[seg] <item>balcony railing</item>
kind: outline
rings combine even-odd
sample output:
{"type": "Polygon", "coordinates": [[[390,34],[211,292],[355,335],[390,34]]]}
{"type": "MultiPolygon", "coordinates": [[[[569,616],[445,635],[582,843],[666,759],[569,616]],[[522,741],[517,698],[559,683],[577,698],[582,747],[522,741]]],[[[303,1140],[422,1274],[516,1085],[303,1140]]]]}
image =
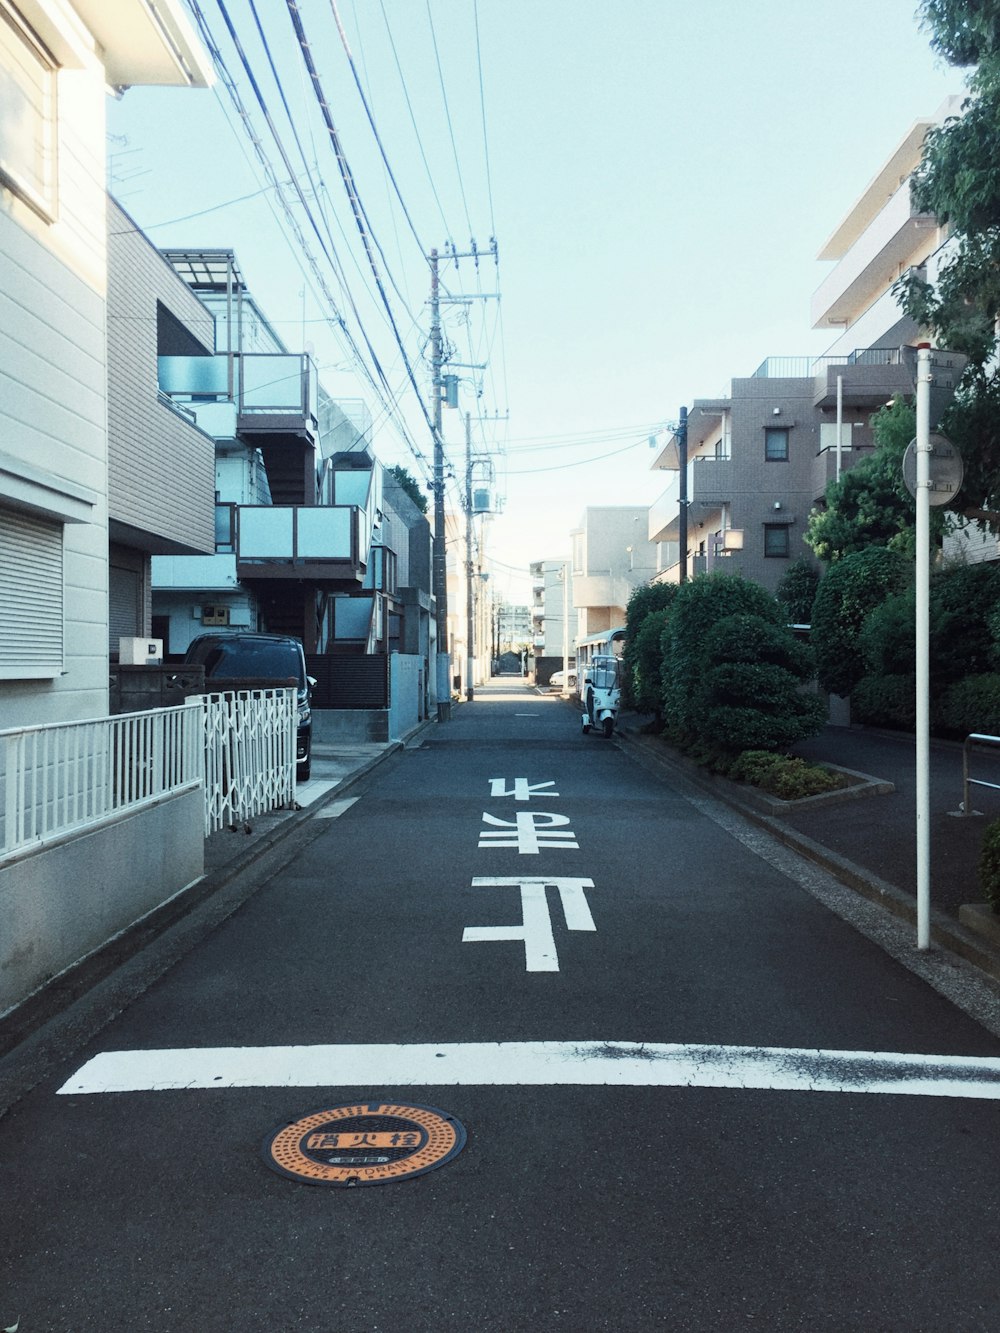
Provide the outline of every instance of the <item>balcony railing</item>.
{"type": "Polygon", "coordinates": [[[230,404],[225,423],[232,431],[232,404],[235,404],[240,430],[315,429],[317,416],[317,379],[311,358],[303,354],[246,354],[232,356],[191,357],[167,356],[158,358],[159,391],[196,416],[203,428],[217,434],[220,404],[230,404]]]}
{"type": "Polygon", "coordinates": [[[293,567],[283,571],[291,575],[302,568],[336,564],[356,571],[361,563],[360,520],[361,512],[357,506],[239,506],[236,517],[236,559],[242,575],[248,565],[269,565],[271,573],[279,573],[274,567],[281,565],[293,567]]]}
{"type": "Polygon", "coordinates": [[[902,363],[902,353],[900,347],[857,349],[848,354],[815,357],[803,356],[781,357],[767,357],[750,377],[771,379],[786,378],[806,378],[820,374],[830,366],[875,365],[879,366],[898,365],[902,363]]]}

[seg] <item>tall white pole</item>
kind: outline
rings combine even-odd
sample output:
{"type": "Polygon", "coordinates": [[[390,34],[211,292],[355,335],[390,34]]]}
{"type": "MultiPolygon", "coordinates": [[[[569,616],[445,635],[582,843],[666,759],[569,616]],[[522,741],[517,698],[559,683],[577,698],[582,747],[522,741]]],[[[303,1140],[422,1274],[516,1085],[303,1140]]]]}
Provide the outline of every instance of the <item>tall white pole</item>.
{"type": "Polygon", "coordinates": [[[916,603],[915,629],[916,721],[916,843],[917,865],[917,946],[919,950],[928,950],[930,942],[929,709],[929,585],[930,563],[929,523],[930,499],[930,413],[931,351],[928,343],[918,345],[917,357],[916,410],[916,555],[915,583],[916,603]]]}

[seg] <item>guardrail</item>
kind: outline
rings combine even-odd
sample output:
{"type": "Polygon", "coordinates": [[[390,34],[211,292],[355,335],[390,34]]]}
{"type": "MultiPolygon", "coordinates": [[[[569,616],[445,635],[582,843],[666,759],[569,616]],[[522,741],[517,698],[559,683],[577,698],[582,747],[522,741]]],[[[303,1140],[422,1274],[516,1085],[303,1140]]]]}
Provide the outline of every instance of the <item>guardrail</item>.
{"type": "Polygon", "coordinates": [[[974,812],[970,811],[969,792],[970,786],[979,786],[996,790],[1000,790],[1000,784],[970,777],[970,756],[971,748],[976,745],[985,745],[1000,746],[1000,737],[982,734],[972,733],[967,736],[963,746],[963,798],[961,804],[961,813],[967,816],[974,812]]]}

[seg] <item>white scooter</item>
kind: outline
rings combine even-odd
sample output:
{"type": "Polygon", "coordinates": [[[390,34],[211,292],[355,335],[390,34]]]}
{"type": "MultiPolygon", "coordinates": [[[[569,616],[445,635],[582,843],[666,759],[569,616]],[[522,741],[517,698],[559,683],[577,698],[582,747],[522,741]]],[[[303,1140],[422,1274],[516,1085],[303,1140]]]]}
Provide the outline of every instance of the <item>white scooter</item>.
{"type": "Polygon", "coordinates": [[[582,697],[585,708],[581,718],[583,732],[587,733],[592,729],[598,730],[608,739],[613,733],[620,705],[620,659],[611,655],[597,655],[586,665],[583,681],[582,697]]]}

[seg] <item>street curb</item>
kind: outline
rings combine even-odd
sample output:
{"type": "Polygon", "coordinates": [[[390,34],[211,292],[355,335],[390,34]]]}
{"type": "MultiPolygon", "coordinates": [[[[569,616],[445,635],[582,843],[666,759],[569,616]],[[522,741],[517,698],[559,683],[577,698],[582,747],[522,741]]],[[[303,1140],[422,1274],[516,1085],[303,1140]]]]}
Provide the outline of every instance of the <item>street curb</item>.
{"type": "MultiPolygon", "coordinates": [[[[634,748],[653,763],[681,776],[708,795],[714,796],[769,833],[785,846],[827,871],[847,887],[915,927],[917,919],[915,899],[900,889],[806,836],[782,824],[780,819],[749,804],[732,790],[733,784],[708,776],[694,764],[633,733],[624,732],[617,735],[622,748],[634,748]]],[[[994,981],[1000,982],[1000,933],[994,940],[963,923],[931,909],[930,936],[935,944],[972,964],[994,981]]],[[[798,809],[799,802],[784,803],[798,809]]]]}

